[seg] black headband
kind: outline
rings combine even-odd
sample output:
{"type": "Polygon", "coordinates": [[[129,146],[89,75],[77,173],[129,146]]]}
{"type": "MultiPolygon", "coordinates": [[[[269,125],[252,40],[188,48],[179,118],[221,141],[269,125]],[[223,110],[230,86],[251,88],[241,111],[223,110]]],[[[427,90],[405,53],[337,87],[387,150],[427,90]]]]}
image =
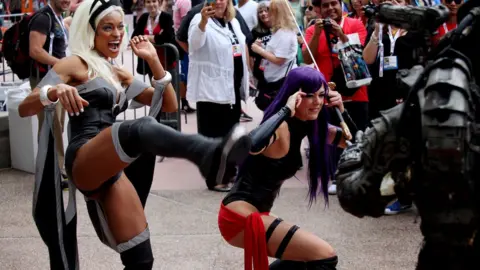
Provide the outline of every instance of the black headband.
{"type": "Polygon", "coordinates": [[[89,12],[90,15],[89,22],[92,27],[94,31],[96,30],[95,23],[96,18],[105,10],[112,6],[122,6],[120,1],[118,0],[95,0],[92,5],[89,12]],[[97,2],[101,2],[101,5],[92,13],[93,8],[97,5],[97,2]]]}

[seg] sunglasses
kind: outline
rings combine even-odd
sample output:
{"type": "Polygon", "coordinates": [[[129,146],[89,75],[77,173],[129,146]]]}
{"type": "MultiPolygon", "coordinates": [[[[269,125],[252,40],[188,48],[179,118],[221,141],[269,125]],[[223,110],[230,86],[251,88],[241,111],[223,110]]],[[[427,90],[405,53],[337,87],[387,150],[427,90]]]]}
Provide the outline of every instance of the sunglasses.
{"type": "Polygon", "coordinates": [[[309,11],[313,11],[313,6],[308,6],[307,9],[309,11]]]}
{"type": "Polygon", "coordinates": [[[463,0],[445,0],[445,3],[448,4],[453,4],[451,3],[455,2],[455,4],[459,5],[459,4],[463,3],[463,0]]]}

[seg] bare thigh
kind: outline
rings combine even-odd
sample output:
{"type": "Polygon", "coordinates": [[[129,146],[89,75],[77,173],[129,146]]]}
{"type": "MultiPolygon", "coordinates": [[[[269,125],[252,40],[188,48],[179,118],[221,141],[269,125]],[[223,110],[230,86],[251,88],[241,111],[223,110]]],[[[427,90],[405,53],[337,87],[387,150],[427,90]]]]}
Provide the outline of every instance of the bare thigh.
{"type": "Polygon", "coordinates": [[[78,149],[76,155],[72,170],[73,180],[78,188],[82,190],[89,191],[97,189],[100,185],[129,165],[120,159],[115,149],[111,134],[111,126],[101,131],[100,133],[78,149]]]}
{"type": "Polygon", "coordinates": [[[105,191],[100,202],[104,210],[108,225],[118,245],[119,244],[128,241],[145,230],[147,223],[143,208],[140,200],[135,189],[124,173],[122,175],[118,181],[113,184],[110,188],[105,191]]]}
{"type": "MultiPolygon", "coordinates": [[[[281,258],[282,260],[307,261],[319,260],[329,258],[336,255],[334,249],[328,243],[317,236],[300,228],[295,233],[289,242],[281,258]]],[[[267,244],[268,254],[271,257],[275,257],[275,254],[280,244],[293,224],[282,221],[274,230],[267,244]]],[[[226,207],[245,217],[254,212],[258,212],[254,206],[246,202],[240,201],[229,203],[226,207]]],[[[243,231],[229,241],[229,244],[240,248],[244,248],[244,231],[243,231]]],[[[266,231],[268,228],[276,218],[272,216],[262,216],[262,218],[266,231]]]]}

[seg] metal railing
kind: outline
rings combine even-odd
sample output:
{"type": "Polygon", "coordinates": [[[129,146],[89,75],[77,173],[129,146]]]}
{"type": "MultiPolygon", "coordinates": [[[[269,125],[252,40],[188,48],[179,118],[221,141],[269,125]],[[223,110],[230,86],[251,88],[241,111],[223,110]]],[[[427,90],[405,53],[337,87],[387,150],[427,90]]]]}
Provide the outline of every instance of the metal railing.
{"type": "MultiPolygon", "coordinates": [[[[181,102],[179,87],[180,80],[179,79],[179,71],[180,73],[179,64],[179,51],[174,45],[169,43],[167,43],[160,45],[154,45],[158,49],[163,49],[165,63],[162,63],[166,71],[167,70],[168,64],[173,57],[174,68],[169,70],[172,76],[172,84],[176,94],[178,110],[172,113],[160,113],[160,118],[156,120],[162,123],[180,131],[181,131],[181,120],[180,122],[181,114],[181,102]]],[[[137,119],[137,116],[143,116],[148,115],[147,110],[146,106],[139,109],[130,109],[124,112],[117,117],[117,121],[121,121],[123,116],[123,120],[132,119],[128,117],[129,111],[133,111],[133,119],[137,119]]],[[[147,74],[141,75],[138,74],[136,68],[138,64],[138,59],[131,50],[131,68],[132,73],[136,76],[142,76],[144,82],[149,81],[147,74]]],[[[125,65],[125,53],[122,53],[121,58],[120,56],[122,65],[125,65]]],[[[142,69],[145,70],[145,63],[143,60],[143,65],[142,69]]]]}
{"type": "MultiPolygon", "coordinates": [[[[172,84],[176,93],[178,110],[172,113],[161,113],[158,121],[180,131],[181,131],[181,101],[179,87],[180,80],[179,79],[180,74],[179,63],[180,65],[179,56],[179,51],[173,44],[167,43],[160,45],[154,45],[158,49],[163,49],[164,58],[165,60],[164,67],[167,71],[167,66],[165,63],[170,63],[173,56],[174,69],[168,70],[172,76],[172,84]]],[[[131,49],[125,51],[116,59],[117,63],[130,69],[133,75],[137,78],[142,80],[148,84],[150,83],[147,75],[142,75],[137,72],[138,58],[131,49]]],[[[117,121],[121,121],[133,119],[136,119],[143,116],[148,115],[147,106],[136,109],[130,109],[118,115],[117,121]]],[[[0,65],[0,82],[16,82],[21,80],[13,73],[12,73],[4,58],[2,57],[0,65]]],[[[187,122],[186,115],[185,113],[185,122],[187,122]]]]}

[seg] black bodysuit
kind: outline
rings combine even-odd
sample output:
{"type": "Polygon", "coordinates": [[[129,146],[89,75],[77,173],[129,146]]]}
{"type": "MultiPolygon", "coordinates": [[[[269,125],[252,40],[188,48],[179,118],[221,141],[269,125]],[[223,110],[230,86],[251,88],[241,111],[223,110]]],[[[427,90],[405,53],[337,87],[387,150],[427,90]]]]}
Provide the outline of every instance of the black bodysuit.
{"type": "Polygon", "coordinates": [[[77,116],[73,116],[69,117],[70,142],[66,151],[66,168],[70,175],[76,152],[81,146],[100,133],[104,129],[111,126],[116,120],[117,115],[125,110],[129,103],[127,103],[116,105],[116,90],[110,84],[100,77],[97,77],[84,84],[80,85],[76,87],[79,94],[82,98],[89,102],[89,105],[84,107],[84,112],[77,116]]]}
{"type": "Polygon", "coordinates": [[[290,147],[288,153],[283,157],[279,159],[275,159],[269,158],[263,155],[250,155],[240,169],[236,182],[228,195],[224,198],[223,203],[225,205],[238,200],[246,201],[254,206],[261,212],[269,212],[273,205],[275,199],[279,192],[284,181],[294,176],[298,169],[302,159],[300,150],[302,140],[307,134],[308,126],[308,122],[299,120],[295,117],[286,119],[290,134],[290,147]]]}
{"type": "MultiPolygon", "coordinates": [[[[72,169],[76,154],[78,149],[101,132],[102,130],[111,126],[115,123],[117,116],[128,108],[128,101],[133,97],[139,93],[137,89],[130,91],[128,87],[125,91],[118,92],[119,96],[117,104],[117,91],[111,84],[101,77],[96,77],[86,83],[76,86],[78,92],[81,97],[90,103],[84,108],[84,112],[76,116],[69,117],[69,144],[66,151],[65,158],[65,166],[67,173],[72,180],[72,169]]],[[[122,173],[120,172],[105,182],[101,187],[106,187],[116,181],[122,173]]],[[[138,89],[142,90],[150,86],[136,79],[134,84],[141,85],[138,89]]],[[[87,196],[102,190],[96,190],[91,192],[79,190],[87,196]]]]}

